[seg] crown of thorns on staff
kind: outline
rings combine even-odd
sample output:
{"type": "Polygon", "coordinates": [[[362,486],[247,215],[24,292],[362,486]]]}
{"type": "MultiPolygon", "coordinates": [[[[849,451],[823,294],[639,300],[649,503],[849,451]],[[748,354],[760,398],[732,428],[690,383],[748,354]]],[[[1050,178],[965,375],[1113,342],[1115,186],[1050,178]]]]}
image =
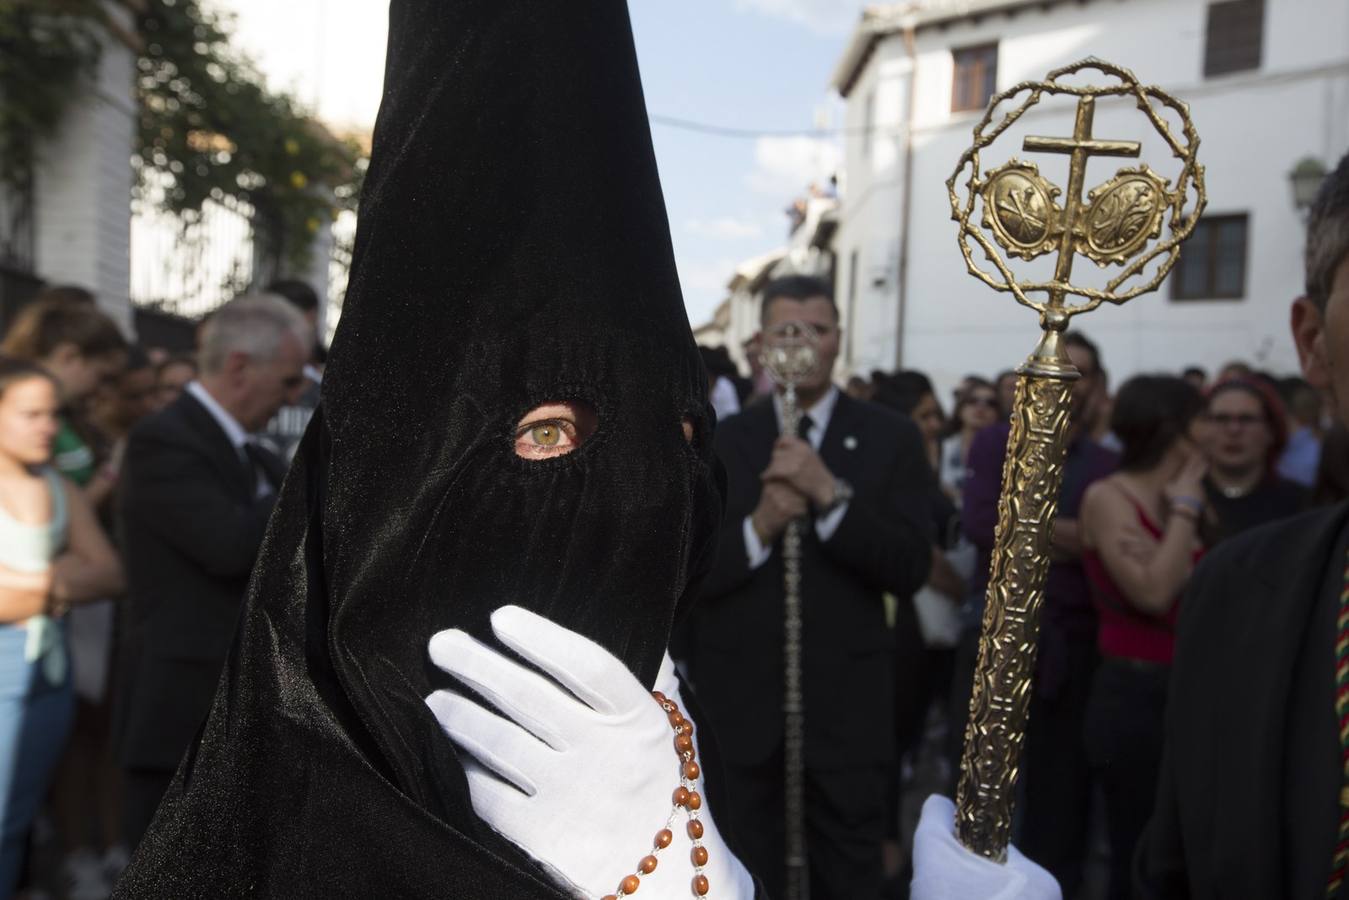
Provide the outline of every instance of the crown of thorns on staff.
{"type": "Polygon", "coordinates": [[[1093,57],[1050,72],[1044,81],[1024,81],[994,96],[974,132],[974,141],[946,183],[954,220],[960,224],[958,240],[969,272],[996,290],[1012,293],[1019,302],[1044,314],[1051,303],[1030,299],[1029,294],[1083,297],[1083,302],[1057,307],[1065,318],[1095,309],[1104,301],[1120,304],[1157,288],[1176,264],[1181,243],[1191,234],[1207,202],[1203,168],[1196,160],[1199,139],[1185,104],[1155,86],[1141,86],[1131,71],[1093,57]],[[1175,185],[1143,163],[1120,169],[1113,178],[1088,191],[1085,202],[1079,195],[1087,159],[1093,156],[1139,156],[1141,144],[1093,137],[1092,118],[1097,97],[1131,97],[1183,166],[1175,185]],[[1072,138],[1026,138],[1023,150],[1071,154],[1069,192],[1062,207],[1056,201],[1063,191],[1040,175],[1037,164],[1014,159],[980,177],[980,153],[1046,96],[1077,96],[1078,109],[1072,138]],[[1060,257],[1053,280],[1020,282],[995,247],[994,240],[1012,256],[1027,260],[1058,250],[1060,257]],[[1071,259],[1080,253],[1100,266],[1123,265],[1123,271],[1109,280],[1103,290],[1071,283],[1071,259]],[[1115,78],[1117,83],[1089,87],[1063,83],[1060,79],[1090,69],[1115,78]],[[975,261],[971,240],[978,244],[999,275],[984,271],[975,261]],[[1164,257],[1151,279],[1125,287],[1158,257],[1164,257]],[[1169,108],[1182,124],[1182,139],[1178,139],[1163,115],[1169,108]],[[956,182],[968,168],[967,193],[962,201],[956,182]],[[1168,237],[1149,247],[1161,233],[1169,209],[1168,237]],[[983,200],[980,223],[974,222],[976,200],[983,200]],[[1003,107],[1023,97],[993,125],[1003,107]],[[1187,213],[1187,196],[1195,198],[1187,213]]]}

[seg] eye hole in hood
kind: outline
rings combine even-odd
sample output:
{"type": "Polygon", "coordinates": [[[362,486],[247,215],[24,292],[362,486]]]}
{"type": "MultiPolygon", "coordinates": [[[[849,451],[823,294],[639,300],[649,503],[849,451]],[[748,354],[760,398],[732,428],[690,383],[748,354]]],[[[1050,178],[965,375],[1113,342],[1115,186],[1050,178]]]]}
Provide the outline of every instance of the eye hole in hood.
{"type": "Polygon", "coordinates": [[[598,416],[594,408],[585,403],[574,401],[543,403],[525,414],[517,424],[514,435],[514,449],[517,456],[526,460],[546,459],[566,455],[581,447],[595,432],[598,425],[598,416]]]}

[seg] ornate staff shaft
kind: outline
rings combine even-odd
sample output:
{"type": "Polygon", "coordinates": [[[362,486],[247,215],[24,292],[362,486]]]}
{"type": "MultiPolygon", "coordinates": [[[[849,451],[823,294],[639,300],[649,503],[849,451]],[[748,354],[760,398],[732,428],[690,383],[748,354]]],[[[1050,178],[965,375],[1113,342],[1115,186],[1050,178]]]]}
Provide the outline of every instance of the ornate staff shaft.
{"type": "MultiPolygon", "coordinates": [[[[786,856],[786,900],[809,900],[808,870],[805,842],[804,777],[804,708],[801,685],[802,666],[801,637],[802,626],[801,559],[802,520],[796,520],[788,524],[784,533],[782,546],[784,569],[784,642],[783,654],[784,686],[783,706],[784,718],[784,793],[786,856]]],[[[796,434],[801,418],[794,385],[788,382],[782,396],[782,434],[796,434]]]]}
{"type": "Polygon", "coordinates": [[[994,97],[948,185],[953,218],[960,223],[960,246],[970,273],[1040,313],[1041,342],[1019,371],[996,532],[957,795],[956,834],[966,847],[990,859],[1004,862],[1010,837],[1015,786],[1029,710],[1042,604],[1066,453],[1073,382],[1080,376],[1065,353],[1062,336],[1071,318],[1107,302],[1119,304],[1157,288],[1176,263],[1180,243],[1191,234],[1206,203],[1202,168],[1194,157],[1199,141],[1184,105],[1156,87],[1144,87],[1129,71],[1092,58],[1051,72],[1044,81],[1022,83],[994,97]],[[1119,170],[1111,180],[1083,194],[1088,159],[1094,156],[1138,157],[1140,142],[1098,139],[1092,135],[1096,99],[1101,96],[1131,98],[1183,165],[1175,185],[1144,165],[1119,170]],[[980,171],[979,154],[1043,97],[1063,94],[1078,99],[1072,137],[1025,137],[1023,150],[1069,155],[1068,189],[1061,208],[1054,200],[1064,192],[1041,176],[1036,164],[1012,160],[987,174],[980,171]],[[1053,277],[1048,281],[1018,280],[994,244],[1025,261],[1057,252],[1053,277]],[[1081,253],[1102,268],[1120,265],[1124,269],[1101,289],[1072,284],[1073,261],[1081,253]],[[1117,85],[1082,87],[1059,78],[1092,68],[1119,80],[1117,85]],[[1001,105],[1024,93],[1025,99],[994,126],[994,115],[1001,105]],[[1184,141],[1173,134],[1163,114],[1168,109],[1182,122],[1184,141]],[[971,241],[996,268],[998,277],[980,268],[971,241]],[[958,195],[956,181],[967,169],[969,192],[964,202],[958,195]],[[982,226],[992,234],[992,241],[973,222],[977,200],[982,202],[982,226]],[[1159,237],[1168,210],[1171,234],[1149,249],[1149,242],[1159,237]],[[1149,278],[1142,274],[1154,260],[1161,260],[1149,278]],[[1069,297],[1082,297],[1085,302],[1070,306],[1069,297]],[[1191,191],[1195,202],[1185,211],[1191,191]]]}
{"type": "MultiPolygon", "coordinates": [[[[809,900],[808,864],[805,841],[804,776],[804,706],[801,686],[802,668],[802,623],[801,562],[803,521],[789,522],[782,539],[784,571],[784,640],[783,653],[784,775],[786,900],[809,900]]],[[[766,335],[761,359],[765,368],[783,389],[781,397],[782,417],[781,434],[796,435],[802,416],[797,395],[797,385],[813,374],[819,365],[818,335],[808,323],[788,321],[774,328],[766,335]]]]}
{"type": "Polygon", "coordinates": [[[1020,368],[998,510],[998,518],[957,796],[956,832],[964,846],[1002,862],[1010,837],[1015,787],[1028,712],[1036,654],[1040,611],[1050,558],[1053,522],[1063,475],[1072,382],[1080,376],[1063,351],[1059,331],[1049,331],[1028,361],[1020,368]]]}

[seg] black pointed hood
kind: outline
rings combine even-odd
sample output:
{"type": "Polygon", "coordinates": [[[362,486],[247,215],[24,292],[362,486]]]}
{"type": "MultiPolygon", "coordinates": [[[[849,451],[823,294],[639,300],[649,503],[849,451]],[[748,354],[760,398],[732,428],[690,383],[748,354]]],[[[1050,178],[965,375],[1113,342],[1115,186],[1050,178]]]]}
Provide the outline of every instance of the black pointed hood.
{"type": "Polygon", "coordinates": [[[421,896],[554,896],[543,875],[473,816],[455,752],[421,702],[436,683],[425,646],[434,631],[461,626],[487,639],[487,613],[507,602],[525,606],[598,640],[651,684],[676,617],[708,564],[721,505],[711,452],[707,384],[683,308],[624,0],[548,3],[531,0],[392,0],[385,88],[361,209],[349,289],[316,416],[288,479],[254,578],[243,626],[199,747],[188,759],[121,889],[122,895],[421,896]],[[598,414],[598,428],[579,450],[554,460],[524,460],[514,454],[515,425],[534,407],[559,400],[586,404],[598,414]],[[694,422],[694,442],[684,440],[683,419],[694,422]]]}

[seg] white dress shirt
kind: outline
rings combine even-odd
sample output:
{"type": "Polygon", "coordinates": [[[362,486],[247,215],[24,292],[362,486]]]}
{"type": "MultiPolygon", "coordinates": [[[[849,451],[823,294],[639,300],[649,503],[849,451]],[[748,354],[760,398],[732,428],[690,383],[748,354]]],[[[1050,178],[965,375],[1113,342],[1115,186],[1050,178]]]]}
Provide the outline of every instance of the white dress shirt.
{"type": "MultiPolygon", "coordinates": [[[[806,437],[814,450],[818,452],[839,396],[838,388],[831,386],[824,396],[804,413],[810,417],[812,423],[806,437]]],[[[751,570],[760,567],[771,558],[772,546],[764,546],[752,525],[752,516],[746,516],[742,526],[747,555],[751,570]]],[[[836,531],[848,509],[848,504],[844,502],[824,516],[815,519],[815,530],[821,542],[829,540],[836,531]]],[[[772,399],[776,418],[781,432],[782,414],[782,400],[776,392],[772,399]]]]}
{"type": "MultiPolygon", "coordinates": [[[[197,381],[193,380],[187,384],[185,389],[204,407],[225,433],[243,464],[253,471],[253,464],[247,453],[246,447],[252,440],[251,436],[237,420],[197,381]]],[[[272,493],[272,487],[261,473],[256,474],[256,496],[262,497],[272,493]]]]}

